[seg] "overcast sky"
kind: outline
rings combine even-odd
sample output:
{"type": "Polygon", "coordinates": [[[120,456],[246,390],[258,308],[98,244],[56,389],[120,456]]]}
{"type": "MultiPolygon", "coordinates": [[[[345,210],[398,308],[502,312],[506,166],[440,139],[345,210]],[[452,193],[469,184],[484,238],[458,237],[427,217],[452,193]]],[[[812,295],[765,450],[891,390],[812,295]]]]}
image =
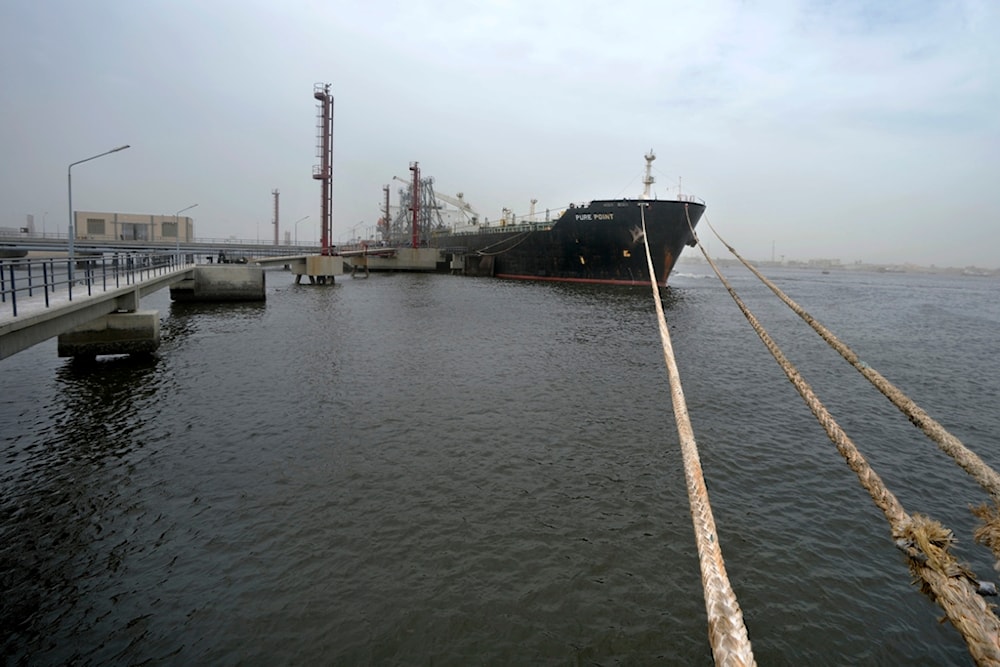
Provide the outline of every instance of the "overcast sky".
{"type": "MultiPolygon", "coordinates": [[[[317,162],[315,82],[329,82],[334,98],[334,238],[340,241],[375,225],[384,186],[416,160],[441,194],[461,193],[484,217],[496,218],[504,206],[524,215],[535,197],[538,211],[594,198],[638,196],[646,151],[655,150],[656,195],[692,194],[707,201],[707,218],[742,254],[753,259],[786,258],[1000,267],[1000,6],[996,0],[726,0],[648,2],[572,0],[382,1],[4,0],[0,5],[0,227],[21,226],[30,212],[38,229],[65,232],[68,221],[66,174],[68,164],[125,143],[132,148],[73,168],[74,209],[171,214],[191,204],[197,237],[273,238],[271,190],[280,189],[282,232],[299,219],[298,240],[318,240],[320,185],[310,177],[317,162]]],[[[705,225],[698,230],[716,256],[723,250],[705,225]]]]}

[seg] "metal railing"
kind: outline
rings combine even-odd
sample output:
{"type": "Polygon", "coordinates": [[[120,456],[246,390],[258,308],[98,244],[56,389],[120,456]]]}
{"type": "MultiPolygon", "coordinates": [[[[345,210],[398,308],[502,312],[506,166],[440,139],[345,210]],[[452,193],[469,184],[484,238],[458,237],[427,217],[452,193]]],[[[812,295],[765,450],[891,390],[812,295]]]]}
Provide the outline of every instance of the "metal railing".
{"type": "Polygon", "coordinates": [[[155,252],[136,253],[116,252],[99,255],[79,256],[72,260],[68,258],[0,258],[0,316],[18,316],[19,305],[44,303],[46,309],[55,301],[73,300],[74,296],[90,296],[96,291],[105,291],[136,284],[154,276],[173,271],[185,266],[184,259],[175,253],[155,252]]]}
{"type": "MultiPolygon", "coordinates": [[[[320,247],[320,241],[306,240],[285,242],[284,238],[276,247],[272,239],[252,238],[239,238],[231,236],[228,237],[194,237],[193,239],[181,241],[182,247],[196,245],[226,246],[230,245],[270,247],[274,248],[303,247],[320,247]]],[[[0,240],[6,244],[16,245],[33,241],[60,241],[64,243],[69,239],[67,232],[25,232],[16,228],[0,227],[0,240]]],[[[129,238],[123,239],[107,235],[92,236],[83,233],[76,236],[76,241],[90,241],[108,244],[142,245],[155,244],[175,244],[177,240],[173,237],[151,239],[139,238],[129,238]]]]}

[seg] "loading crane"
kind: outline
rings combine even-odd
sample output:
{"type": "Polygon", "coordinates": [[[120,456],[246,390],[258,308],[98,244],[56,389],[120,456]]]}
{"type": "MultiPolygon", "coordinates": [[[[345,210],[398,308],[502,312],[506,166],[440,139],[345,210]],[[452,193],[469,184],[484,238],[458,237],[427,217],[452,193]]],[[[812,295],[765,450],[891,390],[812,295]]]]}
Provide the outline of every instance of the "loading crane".
{"type": "Polygon", "coordinates": [[[460,210],[466,217],[469,222],[474,225],[478,224],[479,214],[463,197],[463,193],[459,192],[454,198],[440,193],[435,193],[436,198],[445,201],[460,210]]]}
{"type": "Polygon", "coordinates": [[[386,215],[378,227],[382,240],[392,245],[399,245],[408,241],[415,247],[422,243],[427,243],[435,232],[446,227],[441,217],[442,206],[437,203],[435,196],[432,177],[420,177],[418,163],[411,163],[411,170],[415,170],[414,178],[408,180],[394,175],[393,179],[400,181],[407,186],[399,190],[399,199],[400,203],[398,207],[390,207],[388,199],[388,185],[383,188],[386,198],[386,215]]]}
{"type": "MultiPolygon", "coordinates": [[[[464,193],[460,192],[454,197],[448,196],[435,191],[434,198],[445,202],[456,208],[465,218],[468,223],[475,225],[479,223],[480,214],[464,199],[464,193]]],[[[403,178],[398,176],[393,176],[393,179],[404,183],[411,184],[412,180],[403,178]]],[[[439,210],[442,207],[438,206],[439,210]]]]}

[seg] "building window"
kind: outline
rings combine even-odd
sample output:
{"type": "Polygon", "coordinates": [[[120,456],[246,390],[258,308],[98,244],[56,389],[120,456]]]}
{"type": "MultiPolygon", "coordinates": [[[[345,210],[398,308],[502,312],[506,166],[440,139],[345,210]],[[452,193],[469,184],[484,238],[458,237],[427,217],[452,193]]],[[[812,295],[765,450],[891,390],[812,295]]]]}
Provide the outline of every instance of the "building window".
{"type": "Polygon", "coordinates": [[[169,237],[172,238],[176,238],[177,234],[178,224],[175,222],[162,222],[162,236],[165,238],[169,237]]]}
{"type": "Polygon", "coordinates": [[[87,236],[103,236],[105,233],[105,219],[95,219],[87,218],[87,236]]]}
{"type": "Polygon", "coordinates": [[[124,240],[128,240],[145,241],[149,240],[147,232],[149,225],[134,223],[121,223],[121,238],[124,240]]]}

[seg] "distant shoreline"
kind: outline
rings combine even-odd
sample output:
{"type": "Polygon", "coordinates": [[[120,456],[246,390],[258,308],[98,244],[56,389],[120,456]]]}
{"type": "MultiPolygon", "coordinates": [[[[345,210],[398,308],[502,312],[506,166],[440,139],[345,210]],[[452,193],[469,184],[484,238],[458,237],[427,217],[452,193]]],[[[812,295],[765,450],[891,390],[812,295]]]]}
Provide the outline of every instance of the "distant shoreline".
{"type": "MultiPolygon", "coordinates": [[[[845,264],[838,260],[818,259],[819,260],[751,261],[753,265],[759,268],[796,268],[823,271],[860,271],[878,273],[908,273],[945,274],[987,277],[1000,277],[1000,269],[986,269],[974,266],[956,267],[923,266],[909,263],[897,264],[872,264],[860,262],[845,264]]],[[[676,266],[707,264],[702,256],[681,256],[676,266]]],[[[734,258],[713,258],[714,262],[722,266],[741,266],[740,261],[734,258]]]]}

